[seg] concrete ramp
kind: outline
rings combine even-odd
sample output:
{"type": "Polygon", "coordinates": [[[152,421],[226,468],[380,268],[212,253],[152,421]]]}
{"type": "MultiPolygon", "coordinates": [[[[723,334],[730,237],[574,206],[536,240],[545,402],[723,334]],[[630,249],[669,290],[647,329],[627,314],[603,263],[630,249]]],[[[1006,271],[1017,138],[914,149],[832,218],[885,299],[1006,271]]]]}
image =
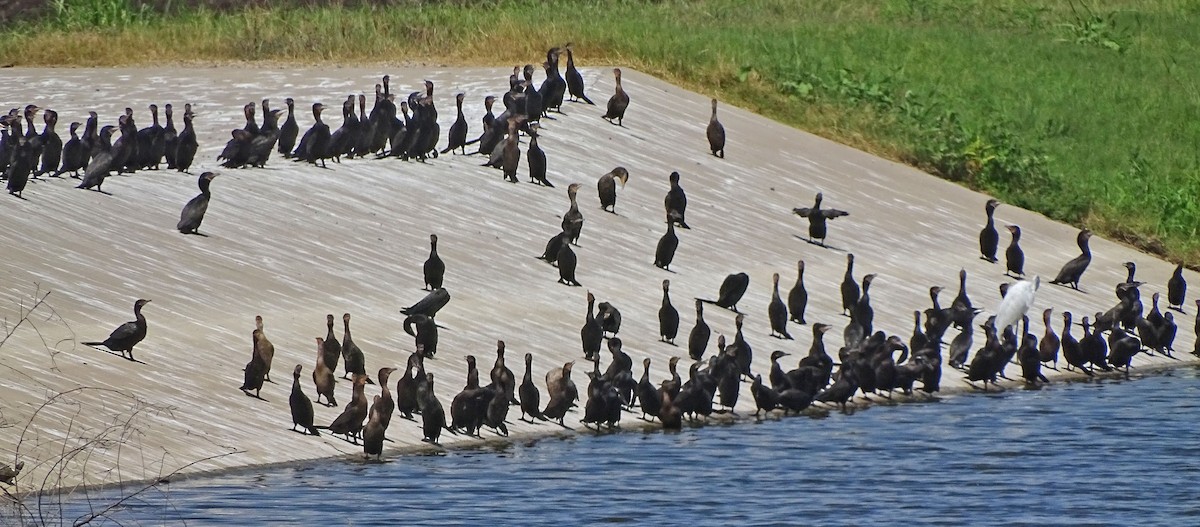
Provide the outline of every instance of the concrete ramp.
{"type": "MultiPolygon", "coordinates": [[[[552,189],[528,184],[523,156],[519,184],[507,183],[478,156],[443,155],[426,163],[355,159],[321,169],[273,157],[265,169],[221,170],[202,230],[208,237],[185,236],[174,230],[182,205],[197,193],[196,176],[162,171],[110,177],[103,187],[111,196],[74,189],[75,179],[31,182],[22,200],[0,195],[0,310],[11,328],[38,294],[53,293],[0,348],[0,461],[25,460],[19,490],[155,478],[201,459],[185,473],[362,453],[341,439],[293,434],[287,401],[293,365],[303,364],[302,386],[315,401],[311,373],[326,314],[352,313],[354,341],[365,351],[368,371],[402,365],[414,348],[398,310],[423,298],[421,269],[431,232],[438,234],[451,302],[437,317],[442,329],[438,356],[427,363],[445,407],[464,384],[465,355],[476,355],[485,384],[498,338],[507,342],[508,365],[520,378],[524,353],[533,353],[533,374],[546,402],[544,374],[576,360],[574,380],[585,395],[587,376],[579,342],[588,291],[618,307],[625,318],[619,334],[636,365],[650,356],[655,385],[665,377],[669,356],[684,356],[680,375],[687,376],[686,344],[695,298],[714,298],[725,275],[745,271],[752,281],[739,307],[748,314],[745,334],[754,351],[754,370],[766,374],[771,350],[786,350],[789,370],[812,342],[810,327],[790,326],[795,342],[770,338],[766,311],[773,272],[781,273],[783,296],[795,281],[797,260],[807,261],[808,321],[834,325],[825,340],[832,355],[843,342],[839,287],[848,251],[856,256],[855,276],[878,273],[871,292],[878,328],[909,340],[913,311],[929,308],[928,287],[944,286],[943,306],[954,298],[959,268],[969,272],[969,294],[976,305],[994,312],[1004,267],[979,260],[978,241],[987,196],[726,105],[719,112],[729,137],[725,160],[709,155],[704,132],[709,112],[708,98],[626,69],[624,80],[632,101],[623,128],[600,119],[614,83],[609,69],[584,69],[590,96],[602,106],[569,103],[544,126],[540,142],[547,155],[552,189]],[[581,182],[580,202],[585,222],[577,250],[579,287],[560,286],[556,269],[537,259],[568,208],[566,186],[581,182]],[[657,239],[665,232],[663,202],[671,171],[680,171],[690,204],[671,273],[652,266],[657,239]],[[102,338],[131,316],[132,303],[148,297],[149,337],[135,350],[141,365],[78,343],[102,338]],[[262,315],[277,355],[261,401],[239,392],[256,315],[262,315]],[[806,223],[790,209],[809,204],[820,190],[826,205],[852,213],[831,223],[827,249],[806,243],[806,223]],[[678,348],[659,342],[657,320],[662,279],[672,280],[672,299],[682,318],[678,348]],[[595,181],[617,165],[632,173],[613,214],[600,211],[595,181]],[[72,449],[88,452],[58,463],[72,449]]],[[[379,68],[280,69],[191,67],[148,69],[5,69],[0,109],[34,103],[60,113],[59,135],[91,109],[112,124],[125,106],[134,108],[138,127],[149,126],[148,103],[174,103],[182,130],[182,105],[193,103],[201,145],[193,175],[213,168],[231,129],[242,127],[241,105],[268,97],[275,108],[293,96],[302,132],[311,124],[310,103],[322,100],[330,127],[340,126],[339,104],[350,94],[367,93],[385,72],[400,100],[426,79],[433,80],[443,137],[454,118],[453,94],[464,91],[471,138],[479,135],[483,97],[505,91],[509,69],[379,68]]],[[[1031,332],[1042,335],[1041,309],[1069,310],[1079,317],[1114,305],[1113,286],[1126,278],[1121,262],[1136,261],[1147,311],[1152,292],[1164,292],[1172,264],[1097,237],[1092,240],[1094,259],[1078,292],[1047,284],[1062,264],[1077,254],[1074,228],[1005,204],[997,212],[998,225],[1020,224],[1029,274],[1042,276],[1031,332]]],[[[1178,316],[1177,360],[1138,354],[1136,368],[1191,363],[1193,313],[1178,316]]],[[[420,427],[397,416],[388,431],[388,449],[420,448],[420,427]]],[[[734,335],[733,313],[711,306],[704,313],[715,334],[734,335]]],[[[557,424],[521,424],[516,406],[509,413],[514,435],[560,434],[557,424]]],[[[945,367],[943,391],[966,389],[959,373],[945,367]]],[[[738,413],[754,411],[748,385],[743,385],[738,413]]],[[[317,406],[317,422],[328,424],[341,410],[317,406]]],[[[442,435],[446,445],[472,444],[480,440],[442,435]]],[[[339,382],[339,403],[350,400],[350,382],[339,382]]],[[[581,410],[567,417],[577,429],[581,410]]],[[[624,426],[641,422],[627,412],[624,426]]]]}

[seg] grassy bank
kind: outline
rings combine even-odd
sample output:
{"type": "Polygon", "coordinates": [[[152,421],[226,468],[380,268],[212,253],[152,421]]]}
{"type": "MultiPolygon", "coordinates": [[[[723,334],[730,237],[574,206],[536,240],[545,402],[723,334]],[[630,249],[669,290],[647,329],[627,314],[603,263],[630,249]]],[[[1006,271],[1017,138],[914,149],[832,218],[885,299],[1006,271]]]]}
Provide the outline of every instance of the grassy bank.
{"type": "Polygon", "coordinates": [[[278,61],[308,63],[423,62],[499,65],[532,62],[549,46],[573,41],[582,64],[626,64],[821,135],[889,157],[990,192],[1004,199],[1191,264],[1200,264],[1200,69],[1200,0],[1115,0],[1093,4],[1052,0],[834,0],[562,1],[396,2],[386,7],[255,9],[227,12],[175,8],[169,15],[133,8],[128,0],[60,0],[63,7],[44,19],[0,29],[0,65],[120,65],[189,61],[278,61]]]}

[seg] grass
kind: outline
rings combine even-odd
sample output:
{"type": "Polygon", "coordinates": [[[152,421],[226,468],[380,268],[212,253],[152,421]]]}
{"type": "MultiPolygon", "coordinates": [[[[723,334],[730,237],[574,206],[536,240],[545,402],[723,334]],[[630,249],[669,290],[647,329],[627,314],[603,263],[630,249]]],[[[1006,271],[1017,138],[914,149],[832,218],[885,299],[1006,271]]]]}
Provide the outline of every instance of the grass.
{"type": "Polygon", "coordinates": [[[614,0],[392,2],[392,6],[255,8],[218,12],[174,6],[167,15],[138,7],[130,0],[55,0],[46,18],[0,28],[0,65],[125,65],[188,62],[266,61],[304,63],[423,62],[500,65],[531,62],[551,47],[571,40],[584,64],[622,64],[654,74],[812,132],[910,164],[1060,220],[1074,223],[1196,267],[1200,262],[1200,33],[1194,31],[1200,0],[1110,0],[1088,4],[1079,0],[614,0]]]}

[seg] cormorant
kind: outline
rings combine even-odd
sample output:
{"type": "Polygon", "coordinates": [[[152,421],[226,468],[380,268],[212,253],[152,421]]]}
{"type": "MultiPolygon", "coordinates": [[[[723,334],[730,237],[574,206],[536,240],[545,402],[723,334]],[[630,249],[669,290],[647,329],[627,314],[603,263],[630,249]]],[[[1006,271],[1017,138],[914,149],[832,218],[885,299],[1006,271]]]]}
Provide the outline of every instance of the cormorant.
{"type": "Polygon", "coordinates": [[[547,162],[545,153],[540,147],[538,143],[539,133],[540,127],[535,124],[529,127],[529,135],[530,139],[527,146],[526,155],[531,183],[536,183],[547,187],[554,188],[554,185],[549,182],[547,176],[547,162]]]}
{"type": "Polygon", "coordinates": [[[175,155],[176,169],[181,172],[187,173],[193,161],[198,148],[197,137],[193,125],[194,114],[190,110],[190,104],[185,105],[184,124],[184,128],[180,133],[178,137],[178,144],[175,155]]]}
{"type": "Polygon", "coordinates": [[[253,356],[258,358],[262,363],[264,369],[263,373],[265,380],[270,380],[269,375],[272,366],[275,350],[273,345],[265,334],[263,320],[261,316],[255,316],[256,329],[252,333],[253,356]]]}
{"type": "Polygon", "coordinates": [[[1063,326],[1061,338],[1061,345],[1063,358],[1068,363],[1068,369],[1074,367],[1079,369],[1089,376],[1094,375],[1087,366],[1089,361],[1083,351],[1080,342],[1075,339],[1071,334],[1072,324],[1072,315],[1069,311],[1062,314],[1063,320],[1063,326]]]}
{"type": "Polygon", "coordinates": [[[280,154],[290,158],[300,131],[294,115],[294,108],[295,104],[293,98],[289,97],[285,101],[287,108],[287,117],[280,129],[280,134],[277,143],[277,149],[280,154]]]}
{"type": "Polygon", "coordinates": [[[712,154],[720,158],[724,158],[726,137],[724,128],[718,119],[717,114],[717,109],[718,101],[714,97],[711,101],[711,116],[706,130],[706,134],[712,154]]]}
{"type": "Polygon", "coordinates": [[[61,163],[61,167],[52,176],[58,176],[64,173],[71,173],[71,177],[78,177],[79,170],[85,169],[88,153],[81,139],[77,134],[77,130],[82,124],[78,122],[72,122],[70,125],[70,138],[63,147],[61,163]]]}
{"type": "Polygon", "coordinates": [[[203,236],[198,230],[205,216],[211,196],[209,187],[212,180],[217,174],[210,172],[205,172],[198,178],[198,185],[201,193],[189,201],[183,208],[177,228],[182,234],[195,234],[203,236]]]}
{"type": "Polygon", "coordinates": [[[369,416],[366,424],[362,431],[363,439],[364,455],[368,460],[371,456],[375,456],[377,460],[381,459],[383,444],[385,437],[386,428],[381,422],[383,414],[380,408],[382,399],[382,395],[376,395],[369,411],[369,416]]]}
{"type": "Polygon", "coordinates": [[[335,397],[336,379],[333,369],[327,366],[325,349],[327,341],[317,336],[316,340],[317,348],[317,358],[313,373],[313,380],[318,397],[316,402],[319,404],[322,396],[326,398],[327,403],[326,406],[332,407],[337,405],[335,397]]]}
{"type": "Polygon", "coordinates": [[[1006,276],[1011,276],[1015,278],[1019,278],[1024,276],[1023,268],[1025,259],[1023,251],[1019,245],[1021,233],[1020,227],[1016,225],[1009,225],[1005,227],[1012,235],[1011,241],[1005,253],[1006,257],[1006,276]]]}
{"type": "Polygon", "coordinates": [[[679,241],[674,229],[674,222],[668,222],[667,232],[659,239],[656,249],[654,265],[665,270],[669,270],[669,267],[673,260],[679,241]]]}
{"type": "Polygon", "coordinates": [[[552,370],[546,373],[547,392],[549,396],[549,400],[542,413],[548,419],[556,420],[562,426],[565,415],[570,408],[574,406],[578,396],[577,388],[571,379],[571,374],[574,362],[566,362],[560,370],[552,370]]]}
{"type": "Polygon", "coordinates": [[[788,310],[780,296],[779,291],[779,281],[780,277],[778,273],[774,273],[772,278],[773,284],[773,290],[771,299],[768,306],[768,314],[772,332],[771,335],[790,340],[793,340],[786,328],[788,320],[788,310]]]}
{"type": "Polygon", "coordinates": [[[571,46],[569,43],[564,47],[567,54],[566,77],[566,84],[573,101],[581,100],[590,105],[595,105],[585,94],[584,85],[584,81],[574,62],[571,46]]]}
{"type": "Polygon", "coordinates": [[[438,399],[434,391],[434,373],[425,373],[425,389],[421,391],[422,397],[420,403],[422,419],[423,441],[437,445],[442,429],[447,427],[444,408],[438,399]]]}
{"type": "Polygon", "coordinates": [[[111,136],[116,127],[110,126],[104,126],[99,133],[99,140],[88,164],[85,170],[83,178],[76,188],[87,189],[95,188],[96,191],[103,193],[102,184],[112,168],[114,159],[113,147],[111,143],[111,136]]]}
{"type": "Polygon", "coordinates": [[[551,108],[561,114],[561,107],[567,87],[566,82],[558,70],[560,52],[560,48],[555,47],[547,50],[547,58],[543,65],[546,77],[539,89],[543,102],[543,106],[547,114],[551,108]]]}
{"type": "Polygon", "coordinates": [[[621,80],[621,70],[618,68],[614,68],[613,72],[615,80],[615,93],[609,100],[607,104],[607,111],[602,117],[610,122],[619,126],[623,126],[623,117],[628,107],[630,101],[628,94],[624,91],[621,80]]]}
{"type": "Polygon", "coordinates": [[[788,294],[787,307],[791,321],[802,325],[806,324],[804,316],[808,300],[808,294],[804,282],[805,261],[799,260],[797,265],[798,269],[798,276],[795,284],[788,294]]]}
{"type": "Polygon", "coordinates": [[[326,320],[327,326],[327,335],[323,341],[320,359],[331,372],[336,370],[341,358],[341,352],[342,348],[340,342],[336,339],[334,331],[335,319],[333,314],[327,314],[326,320]]]}
{"type": "Polygon", "coordinates": [[[1090,263],[1091,259],[1091,252],[1089,246],[1088,241],[1092,235],[1091,231],[1087,229],[1082,229],[1077,236],[1077,244],[1081,251],[1080,255],[1066,263],[1061,269],[1055,279],[1049,283],[1059,285],[1068,285],[1074,289],[1078,290],[1080,278],[1090,263]]]}
{"type": "Polygon", "coordinates": [[[415,338],[415,345],[416,353],[423,357],[432,358],[436,355],[438,339],[437,325],[433,318],[423,314],[418,314],[407,316],[403,322],[404,331],[415,338]]]}
{"type": "Polygon", "coordinates": [[[142,307],[152,301],[147,299],[138,299],[135,303],[133,308],[135,320],[123,324],[114,330],[107,339],[101,342],[83,342],[82,345],[95,346],[103,346],[112,351],[121,352],[122,357],[126,357],[131,361],[135,360],[133,356],[133,348],[146,337],[148,328],[146,319],[142,314],[142,307]]]}
{"type": "Polygon", "coordinates": [[[981,231],[979,237],[981,254],[981,258],[991,263],[995,263],[997,260],[996,254],[998,249],[999,235],[994,224],[994,214],[995,210],[1001,203],[995,199],[989,199],[985,205],[985,211],[987,216],[987,220],[985,225],[981,231]]]}
{"type": "Polygon", "coordinates": [[[570,205],[569,210],[562,216],[562,230],[571,233],[567,241],[578,246],[578,239],[581,233],[584,219],[577,202],[577,193],[582,184],[574,183],[568,186],[568,197],[570,201],[570,205]]]}
{"type": "Polygon", "coordinates": [[[594,314],[595,299],[593,294],[588,291],[587,296],[588,309],[584,324],[581,330],[581,335],[582,347],[585,359],[590,361],[595,355],[599,353],[603,339],[604,331],[599,321],[594,314]]]}
{"type": "Polygon", "coordinates": [[[597,187],[602,210],[615,214],[615,208],[617,196],[616,185],[616,180],[620,180],[622,190],[625,186],[629,178],[629,171],[623,167],[619,166],[599,178],[597,187]]]}
{"type": "MultiPolygon", "coordinates": [[[[520,182],[516,174],[519,168],[520,156],[518,129],[518,119],[509,118],[508,123],[508,134],[501,152],[500,151],[502,169],[505,180],[514,183],[520,182]]],[[[531,126],[530,129],[534,129],[537,127],[531,126]]]]}
{"type": "Polygon", "coordinates": [[[520,406],[522,413],[521,419],[524,421],[527,414],[529,417],[529,422],[533,422],[534,419],[546,420],[540,409],[540,392],[533,381],[532,374],[532,353],[526,353],[524,357],[525,369],[522,382],[518,388],[518,393],[520,397],[520,406]]]}
{"type": "Polygon", "coordinates": [[[353,379],[352,400],[346,405],[341,414],[328,426],[317,426],[318,429],[328,429],[331,433],[344,435],[347,439],[358,445],[358,439],[362,436],[363,425],[368,413],[368,405],[365,394],[365,385],[369,378],[362,374],[356,374],[353,379]]]}
{"type": "Polygon", "coordinates": [[[681,228],[690,229],[685,220],[685,214],[687,203],[686,195],[679,182],[681,175],[677,172],[672,172],[669,177],[670,184],[670,188],[664,200],[667,219],[668,223],[676,223],[681,228]]]}
{"type": "Polygon", "coordinates": [[[809,223],[809,242],[825,247],[825,241],[827,234],[827,228],[826,221],[849,215],[848,212],[835,209],[822,209],[821,205],[823,198],[823,194],[819,192],[816,195],[813,207],[808,207],[794,208],[793,212],[797,215],[808,219],[809,223]]]}
{"type": "Polygon", "coordinates": [[[663,294],[662,302],[658,314],[659,323],[660,341],[674,345],[674,340],[678,333],[680,317],[678,312],[671,302],[669,294],[670,280],[663,280],[662,284],[663,294]]]}
{"type": "Polygon", "coordinates": [[[312,111],[315,122],[301,139],[299,144],[292,154],[295,159],[315,164],[319,161],[323,169],[325,166],[325,159],[329,158],[329,147],[331,135],[329,126],[322,121],[321,114],[325,107],[322,103],[313,103],[312,111]]]}
{"type": "Polygon", "coordinates": [[[859,300],[860,294],[859,286],[853,276],[854,255],[850,252],[847,256],[847,267],[840,287],[841,293],[843,314],[848,315],[853,311],[859,300]]]}
{"type": "Polygon", "coordinates": [[[401,313],[407,315],[413,315],[422,314],[434,318],[437,312],[445,306],[450,300],[450,295],[445,288],[437,288],[428,293],[424,298],[411,306],[401,309],[401,313]]]}
{"type": "Polygon", "coordinates": [[[467,143],[468,125],[462,108],[465,97],[465,93],[457,93],[456,98],[457,115],[455,121],[451,126],[448,132],[448,145],[440,152],[443,154],[451,152],[457,149],[461,149],[464,156],[466,154],[465,147],[467,143]]]}
{"type": "Polygon", "coordinates": [[[436,234],[430,234],[430,253],[423,265],[424,281],[426,290],[432,290],[442,288],[445,269],[445,265],[438,253],[437,248],[438,238],[436,234]]]}
{"type": "Polygon", "coordinates": [[[707,347],[711,334],[711,330],[703,318],[703,304],[701,300],[697,299],[695,304],[696,310],[696,321],[689,335],[688,342],[688,350],[689,356],[692,360],[697,361],[701,360],[707,347]]]}
{"type": "Polygon", "coordinates": [[[570,232],[564,230],[550,239],[547,243],[544,251],[542,255],[537,258],[543,260],[552,265],[556,265],[559,252],[563,245],[569,243],[570,232]]]}
{"type": "Polygon", "coordinates": [[[1052,369],[1057,369],[1058,356],[1061,344],[1061,340],[1054,331],[1051,324],[1052,308],[1047,308],[1043,312],[1044,333],[1038,347],[1038,360],[1043,363],[1052,362],[1053,364],[1052,369]]]}
{"type": "Polygon", "coordinates": [[[597,318],[607,338],[611,332],[613,337],[619,332],[622,319],[619,310],[611,304],[607,302],[602,302],[597,305],[597,318]]]}
{"type": "Polygon", "coordinates": [[[312,402],[309,398],[303,391],[299,380],[302,372],[302,365],[297,364],[293,371],[293,384],[289,398],[289,402],[293,423],[292,431],[296,431],[297,426],[303,428],[299,432],[315,436],[320,435],[314,425],[314,410],[312,402]]]}
{"type": "Polygon", "coordinates": [[[737,304],[748,288],[750,280],[749,276],[745,273],[729,274],[725,279],[720,287],[718,297],[713,303],[720,307],[727,309],[737,313],[737,304]]]}
{"type": "Polygon", "coordinates": [[[567,243],[563,243],[559,249],[557,260],[559,274],[560,276],[558,282],[569,286],[578,286],[582,285],[576,279],[575,273],[577,262],[577,256],[567,243]]]}
{"type": "Polygon", "coordinates": [[[63,144],[61,139],[55,131],[58,118],[57,112],[50,110],[46,110],[43,115],[45,125],[42,132],[38,138],[42,151],[40,167],[32,176],[36,179],[39,175],[53,173],[59,166],[63,151],[63,144]]]}
{"type": "Polygon", "coordinates": [[[1167,284],[1168,309],[1174,309],[1184,314],[1182,307],[1185,301],[1187,284],[1183,276],[1183,264],[1178,264],[1167,284]]]}
{"type": "Polygon", "coordinates": [[[348,312],[343,315],[344,330],[342,342],[342,350],[343,364],[345,371],[343,378],[344,379],[353,374],[353,375],[366,377],[364,382],[368,384],[375,384],[366,374],[365,356],[361,349],[353,342],[350,329],[350,324],[351,316],[348,312]]]}

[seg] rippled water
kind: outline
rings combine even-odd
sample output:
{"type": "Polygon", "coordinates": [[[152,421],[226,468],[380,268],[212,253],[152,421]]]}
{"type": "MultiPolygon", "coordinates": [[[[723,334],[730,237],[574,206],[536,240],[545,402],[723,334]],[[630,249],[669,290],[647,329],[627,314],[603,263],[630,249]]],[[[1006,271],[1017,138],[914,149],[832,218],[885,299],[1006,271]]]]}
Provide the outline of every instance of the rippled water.
{"type": "MultiPolygon", "coordinates": [[[[1185,368],[1127,381],[1107,380],[1055,385],[1045,389],[949,397],[937,403],[878,406],[852,414],[689,429],[679,433],[637,432],[552,438],[486,450],[452,451],[443,456],[396,457],[383,464],[339,461],[176,483],[166,492],[137,500],[115,517],[126,523],[249,526],[271,524],[341,525],[578,524],[610,523],[735,525],[968,525],[1200,525],[1200,442],[1196,441],[1200,412],[1200,370],[1185,368]]],[[[71,513],[86,512],[77,503],[71,513]]]]}

